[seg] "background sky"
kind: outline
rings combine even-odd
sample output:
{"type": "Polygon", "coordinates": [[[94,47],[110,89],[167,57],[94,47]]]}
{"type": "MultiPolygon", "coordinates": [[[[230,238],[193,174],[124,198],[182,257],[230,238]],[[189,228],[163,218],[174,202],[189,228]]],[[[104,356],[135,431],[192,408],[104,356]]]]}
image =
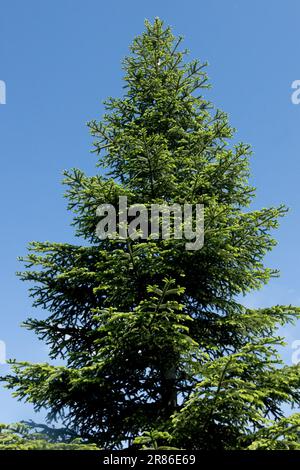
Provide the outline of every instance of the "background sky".
{"type": "MultiPolygon", "coordinates": [[[[229,114],[231,124],[237,129],[237,139],[252,144],[254,153],[251,163],[252,183],[258,188],[254,207],[264,207],[285,202],[291,209],[276,234],[279,244],[267,258],[268,266],[281,268],[281,276],[262,290],[252,294],[245,300],[250,307],[257,307],[278,304],[300,304],[299,264],[300,206],[299,182],[300,166],[300,106],[291,103],[292,82],[300,78],[299,32],[300,2],[296,0],[277,2],[270,0],[184,0],[119,1],[81,0],[0,0],[0,79],[5,81],[7,88],[7,104],[0,106],[0,214],[1,218],[0,247],[0,339],[6,343],[8,357],[31,361],[47,361],[46,346],[19,325],[26,317],[46,314],[32,309],[26,286],[14,274],[22,268],[16,258],[26,253],[26,244],[32,240],[66,242],[75,242],[61,184],[62,169],[78,167],[90,174],[95,173],[95,155],[89,153],[92,147],[86,123],[90,119],[100,119],[103,109],[101,102],[108,96],[120,95],[122,91],[121,59],[126,55],[133,37],[142,32],[145,17],[151,20],[158,16],[173,27],[174,33],[185,36],[185,46],[191,50],[191,57],[210,62],[208,72],[213,88],[204,95],[229,114]]],[[[9,422],[36,417],[31,407],[18,402],[0,387],[0,422],[9,422]]],[[[292,341],[300,337],[299,327],[285,329],[288,345],[284,353],[285,360],[291,364],[292,341]]],[[[0,375],[7,371],[7,365],[0,365],[0,375]]]]}

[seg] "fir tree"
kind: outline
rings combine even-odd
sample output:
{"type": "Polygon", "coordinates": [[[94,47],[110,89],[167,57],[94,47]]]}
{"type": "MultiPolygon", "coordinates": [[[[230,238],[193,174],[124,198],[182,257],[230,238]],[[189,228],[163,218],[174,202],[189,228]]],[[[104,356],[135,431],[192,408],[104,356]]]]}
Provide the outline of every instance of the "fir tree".
{"type": "Polygon", "coordinates": [[[12,363],[13,372],[3,379],[18,398],[34,404],[36,410],[47,408],[49,420],[60,419],[78,435],[105,448],[114,448],[135,443],[153,446],[166,445],[188,449],[299,448],[298,429],[300,416],[284,417],[283,406],[300,404],[299,366],[285,366],[276,352],[284,340],[276,335],[277,327],[298,319],[300,309],[289,306],[278,306],[253,310],[243,306],[240,299],[249,292],[260,288],[279,272],[264,266],[264,255],[276,245],[271,233],[286,210],[284,206],[251,211],[254,188],[248,184],[250,147],[245,144],[229,145],[234,133],[226,114],[214,108],[202,95],[208,84],[204,65],[197,60],[187,61],[187,51],[181,49],[182,37],[175,38],[170,30],[158,18],[152,24],[146,20],[145,32],[132,41],[131,53],[124,61],[125,95],[121,98],[110,98],[105,102],[106,112],[102,120],[89,122],[101,171],[90,178],[78,169],[65,172],[69,209],[73,211],[76,235],[84,240],[84,245],[33,242],[24,261],[27,269],[19,277],[33,283],[31,293],[35,307],[41,307],[49,313],[43,318],[29,318],[24,325],[50,346],[50,359],[63,358],[65,366],[19,362],[12,363]],[[119,196],[126,196],[129,204],[203,204],[205,209],[205,243],[201,250],[185,250],[185,240],[169,239],[126,240],[98,239],[95,230],[98,220],[96,209],[101,204],[117,204],[119,196]]]}

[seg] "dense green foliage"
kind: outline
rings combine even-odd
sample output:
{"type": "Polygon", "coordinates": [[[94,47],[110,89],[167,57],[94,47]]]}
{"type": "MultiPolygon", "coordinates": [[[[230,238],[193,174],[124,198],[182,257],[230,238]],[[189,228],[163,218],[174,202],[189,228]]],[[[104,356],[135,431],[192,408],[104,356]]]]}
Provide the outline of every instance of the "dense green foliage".
{"type": "Polygon", "coordinates": [[[102,120],[89,122],[99,160],[100,173],[90,178],[78,169],[64,173],[69,209],[73,211],[76,234],[85,240],[82,246],[63,243],[33,242],[25,260],[26,271],[20,274],[21,279],[34,283],[31,292],[35,306],[49,312],[44,318],[29,318],[24,324],[49,345],[51,359],[64,358],[65,366],[13,362],[13,372],[4,379],[17,397],[34,404],[36,409],[47,408],[50,419],[59,418],[80,436],[105,448],[118,447],[136,442],[144,445],[154,440],[157,444],[188,449],[299,448],[298,429],[300,422],[299,414],[284,419],[283,406],[300,404],[300,375],[298,366],[286,367],[276,352],[284,340],[276,335],[277,327],[297,319],[300,311],[295,307],[278,306],[254,310],[244,307],[239,299],[252,290],[258,289],[278,273],[264,265],[264,255],[276,245],[270,233],[286,210],[283,206],[252,211],[250,206],[255,190],[248,184],[250,147],[244,144],[228,145],[234,134],[225,113],[214,109],[202,94],[207,85],[205,66],[197,61],[187,62],[181,43],[157,18],[153,24],[146,22],[146,31],[134,40],[130,54],[124,61],[125,95],[121,98],[109,98],[106,102],[106,113],[102,120]],[[185,250],[185,240],[99,240],[94,233],[97,223],[96,208],[103,203],[117,204],[119,195],[128,197],[128,204],[175,203],[203,204],[205,208],[205,241],[203,249],[192,251],[185,250]]]}

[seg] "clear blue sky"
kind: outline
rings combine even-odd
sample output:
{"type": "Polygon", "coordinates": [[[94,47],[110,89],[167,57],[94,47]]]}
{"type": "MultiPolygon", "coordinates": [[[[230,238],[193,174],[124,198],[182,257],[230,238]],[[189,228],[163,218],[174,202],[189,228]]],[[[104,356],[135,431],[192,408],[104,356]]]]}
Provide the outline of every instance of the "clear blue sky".
{"type": "MultiPolygon", "coordinates": [[[[6,342],[8,356],[22,360],[43,361],[47,359],[46,347],[34,335],[19,327],[21,321],[30,315],[42,315],[31,310],[26,286],[16,278],[15,271],[20,269],[16,257],[26,253],[26,245],[30,240],[74,241],[61,185],[61,173],[64,168],[79,167],[92,175],[96,158],[90,154],[91,140],[85,124],[88,120],[100,117],[103,111],[101,100],[121,93],[121,62],[133,37],[143,31],[143,21],[158,16],[174,27],[174,33],[185,35],[185,44],[191,51],[191,56],[210,62],[208,72],[213,88],[206,94],[216,105],[228,113],[232,125],[238,129],[237,138],[252,144],[254,153],[251,165],[253,182],[257,188],[256,208],[285,202],[292,209],[277,232],[278,246],[268,258],[268,265],[281,268],[281,278],[247,299],[248,304],[255,307],[283,303],[300,305],[299,269],[300,199],[298,182],[300,170],[300,107],[291,103],[291,83],[300,77],[299,31],[300,3],[296,0],[277,2],[270,0],[188,0],[140,1],[134,0],[105,2],[98,0],[0,0],[0,78],[7,84],[7,105],[0,105],[1,207],[1,254],[0,339],[6,342]]],[[[0,423],[34,417],[32,409],[11,398],[9,393],[0,389],[0,423]]],[[[284,354],[287,361],[291,360],[291,340],[300,338],[300,331],[289,327],[286,332],[289,345],[284,354]]],[[[7,370],[7,366],[0,365],[0,374],[7,370]]]]}

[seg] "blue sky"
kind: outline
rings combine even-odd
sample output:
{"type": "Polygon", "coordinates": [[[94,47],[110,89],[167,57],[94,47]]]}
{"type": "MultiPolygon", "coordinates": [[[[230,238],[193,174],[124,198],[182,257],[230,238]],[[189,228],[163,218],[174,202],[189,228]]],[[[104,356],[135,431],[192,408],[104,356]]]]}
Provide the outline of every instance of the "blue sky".
{"type": "MultiPolygon", "coordinates": [[[[291,103],[292,82],[300,78],[299,27],[300,3],[296,0],[281,2],[250,0],[213,0],[209,2],[201,0],[128,1],[72,0],[0,0],[0,79],[5,81],[7,89],[7,103],[0,106],[1,208],[0,337],[6,344],[8,357],[31,361],[47,361],[46,346],[18,325],[28,316],[42,314],[32,311],[26,285],[16,279],[15,272],[20,269],[16,257],[26,253],[26,245],[30,240],[75,241],[60,182],[62,169],[79,166],[89,174],[95,173],[95,156],[90,154],[91,140],[85,124],[88,120],[101,117],[103,110],[101,101],[108,96],[121,95],[122,73],[120,65],[134,36],[142,32],[144,19],[159,16],[174,28],[174,33],[185,35],[185,45],[191,50],[191,56],[210,63],[208,73],[213,87],[205,96],[229,114],[231,124],[238,129],[237,138],[252,144],[254,153],[251,163],[252,183],[258,188],[254,207],[264,207],[284,202],[292,209],[277,231],[278,247],[267,257],[268,265],[281,269],[281,278],[273,281],[261,291],[251,294],[247,300],[248,305],[255,307],[278,304],[300,304],[299,272],[300,268],[299,240],[300,198],[298,186],[300,170],[300,107],[291,103]]],[[[18,402],[0,389],[0,423],[35,418],[31,407],[18,402]]],[[[300,329],[290,327],[285,331],[289,345],[284,353],[286,361],[291,362],[291,341],[300,338],[300,329]]],[[[0,364],[0,375],[8,369],[0,364]]]]}

